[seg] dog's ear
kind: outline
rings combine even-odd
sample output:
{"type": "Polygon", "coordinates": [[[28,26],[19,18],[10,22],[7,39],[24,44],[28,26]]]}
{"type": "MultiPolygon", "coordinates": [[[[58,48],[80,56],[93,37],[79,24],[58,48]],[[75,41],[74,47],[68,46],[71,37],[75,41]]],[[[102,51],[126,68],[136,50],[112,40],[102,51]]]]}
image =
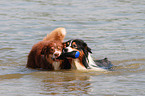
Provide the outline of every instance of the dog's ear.
{"type": "Polygon", "coordinates": [[[91,53],[92,53],[91,48],[87,47],[87,51],[91,53]]]}
{"type": "Polygon", "coordinates": [[[92,53],[91,48],[89,48],[87,44],[84,42],[83,45],[86,50],[91,53],[92,53]]]}
{"type": "Polygon", "coordinates": [[[47,49],[47,47],[43,47],[41,53],[41,55],[44,55],[46,53],[47,49]]]}

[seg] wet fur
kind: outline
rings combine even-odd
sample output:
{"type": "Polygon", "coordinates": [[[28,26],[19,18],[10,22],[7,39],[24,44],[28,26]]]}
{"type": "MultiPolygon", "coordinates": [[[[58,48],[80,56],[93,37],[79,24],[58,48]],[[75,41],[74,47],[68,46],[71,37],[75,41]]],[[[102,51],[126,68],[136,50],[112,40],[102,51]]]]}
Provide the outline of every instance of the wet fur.
{"type": "Polygon", "coordinates": [[[61,60],[57,61],[55,61],[51,58],[53,53],[51,51],[53,50],[50,48],[55,47],[53,48],[58,49],[59,46],[61,49],[60,53],[61,51],[62,53],[62,47],[63,49],[62,42],[65,36],[66,32],[64,28],[57,28],[45,37],[44,38],[44,39],[33,46],[28,56],[27,64],[26,67],[31,68],[39,68],[51,70],[57,70],[61,69],[61,65],[62,61],[61,60]]]}
{"type": "MultiPolygon", "coordinates": [[[[53,46],[54,42],[55,44],[56,42],[45,41],[41,41],[39,42],[33,46],[28,56],[27,67],[32,68],[37,68],[48,69],[53,70],[54,68],[53,63],[56,61],[54,61],[50,58],[49,57],[50,52],[49,51],[50,47],[53,46]]],[[[61,47],[63,46],[61,45],[60,45],[61,47]]]]}
{"type": "Polygon", "coordinates": [[[66,67],[66,69],[70,69],[69,68],[71,69],[80,70],[85,70],[100,71],[106,71],[106,69],[108,69],[112,67],[112,64],[111,63],[107,58],[99,60],[95,60],[95,63],[90,54],[91,52],[92,54],[91,48],[89,48],[87,44],[82,40],[78,39],[73,39],[75,40],[70,40],[64,43],[64,47],[63,51],[64,49],[63,53],[64,52],[79,51],[80,52],[80,56],[77,58],[76,59],[72,58],[67,58],[63,61],[65,61],[64,65],[68,65],[66,67]]]}
{"type": "Polygon", "coordinates": [[[77,59],[69,58],[64,61],[67,61],[67,64],[64,65],[68,65],[70,68],[71,69],[75,69],[79,70],[84,69],[88,69],[89,67],[87,59],[88,57],[88,53],[92,53],[91,50],[84,41],[79,39],[74,39],[76,40],[70,40],[64,43],[64,50],[69,49],[66,51],[69,52],[70,51],[69,48],[71,48],[71,51],[78,51],[80,52],[80,55],[77,59]],[[73,46],[73,44],[77,46],[75,49],[73,46]],[[70,45],[71,42],[72,45],[70,45]]]}
{"type": "Polygon", "coordinates": [[[43,41],[54,41],[55,40],[63,42],[64,38],[66,34],[66,32],[65,28],[58,28],[56,29],[50,33],[48,34],[47,35],[47,36],[43,38],[43,41]]]}

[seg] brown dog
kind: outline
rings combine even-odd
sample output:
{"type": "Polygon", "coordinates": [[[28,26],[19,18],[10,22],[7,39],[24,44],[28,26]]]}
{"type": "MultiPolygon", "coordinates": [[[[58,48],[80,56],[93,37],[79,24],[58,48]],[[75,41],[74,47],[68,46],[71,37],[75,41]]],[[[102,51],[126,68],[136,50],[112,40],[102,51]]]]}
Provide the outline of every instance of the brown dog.
{"type": "Polygon", "coordinates": [[[61,54],[63,46],[62,43],[64,38],[66,34],[66,32],[65,28],[57,28],[45,37],[44,37],[43,41],[41,41],[34,45],[31,50],[28,56],[27,67],[30,68],[39,68],[51,70],[57,70],[61,69],[61,62],[60,60],[58,61],[55,59],[58,58],[61,54]]]}

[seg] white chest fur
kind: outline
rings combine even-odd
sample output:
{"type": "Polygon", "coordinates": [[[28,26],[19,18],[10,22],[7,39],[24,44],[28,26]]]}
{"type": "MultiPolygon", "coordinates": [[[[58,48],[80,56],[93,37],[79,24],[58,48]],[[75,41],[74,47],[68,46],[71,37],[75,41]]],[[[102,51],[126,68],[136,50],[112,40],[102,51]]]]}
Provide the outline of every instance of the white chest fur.
{"type": "Polygon", "coordinates": [[[82,65],[81,64],[79,59],[73,59],[72,61],[71,68],[77,70],[86,70],[86,68],[82,65]]]}
{"type": "Polygon", "coordinates": [[[60,68],[60,62],[53,62],[52,64],[54,68],[54,70],[59,70],[60,68]]]}

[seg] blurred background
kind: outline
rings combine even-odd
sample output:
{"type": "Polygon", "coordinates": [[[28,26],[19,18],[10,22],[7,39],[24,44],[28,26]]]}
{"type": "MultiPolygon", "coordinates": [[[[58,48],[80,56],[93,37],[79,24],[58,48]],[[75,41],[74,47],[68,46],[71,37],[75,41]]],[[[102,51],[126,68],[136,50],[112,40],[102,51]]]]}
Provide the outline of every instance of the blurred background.
{"type": "Polygon", "coordinates": [[[145,69],[145,11],[145,0],[77,0],[0,0],[0,90],[1,96],[5,96],[9,95],[14,96],[29,96],[58,95],[62,96],[67,95],[81,96],[79,95],[88,96],[86,95],[93,96],[144,96],[145,93],[143,84],[145,84],[144,77],[145,69]],[[70,71],[52,72],[48,71],[40,71],[32,70],[25,68],[26,63],[28,54],[34,44],[42,40],[49,32],[53,31],[56,27],[65,27],[67,32],[66,41],[70,39],[83,39],[93,51],[92,57],[95,59],[102,59],[106,57],[113,63],[116,67],[115,71],[102,73],[98,72],[92,72],[86,73],[70,71]]]}

